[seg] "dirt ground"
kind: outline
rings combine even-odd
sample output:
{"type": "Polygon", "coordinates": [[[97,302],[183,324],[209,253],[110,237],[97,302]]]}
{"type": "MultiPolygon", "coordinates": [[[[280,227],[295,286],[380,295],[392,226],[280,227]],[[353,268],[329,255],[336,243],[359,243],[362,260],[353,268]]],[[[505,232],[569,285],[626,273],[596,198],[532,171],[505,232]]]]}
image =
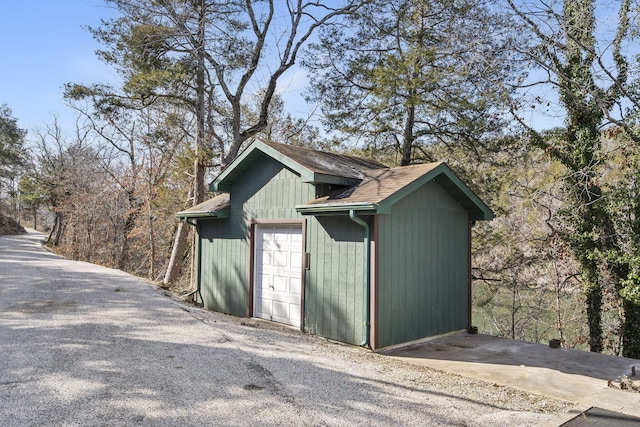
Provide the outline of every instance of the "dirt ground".
{"type": "Polygon", "coordinates": [[[0,235],[15,235],[22,234],[26,233],[25,229],[16,221],[12,218],[6,216],[0,213],[0,235]]]}

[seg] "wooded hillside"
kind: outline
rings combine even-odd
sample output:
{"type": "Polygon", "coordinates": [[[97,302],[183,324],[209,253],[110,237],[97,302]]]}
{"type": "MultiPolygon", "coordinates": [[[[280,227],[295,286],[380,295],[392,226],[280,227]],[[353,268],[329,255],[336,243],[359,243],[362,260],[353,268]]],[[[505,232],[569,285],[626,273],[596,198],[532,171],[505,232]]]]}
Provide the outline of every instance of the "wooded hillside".
{"type": "Polygon", "coordinates": [[[27,231],[14,219],[6,216],[0,213],[0,235],[10,235],[23,234],[27,231]]]}

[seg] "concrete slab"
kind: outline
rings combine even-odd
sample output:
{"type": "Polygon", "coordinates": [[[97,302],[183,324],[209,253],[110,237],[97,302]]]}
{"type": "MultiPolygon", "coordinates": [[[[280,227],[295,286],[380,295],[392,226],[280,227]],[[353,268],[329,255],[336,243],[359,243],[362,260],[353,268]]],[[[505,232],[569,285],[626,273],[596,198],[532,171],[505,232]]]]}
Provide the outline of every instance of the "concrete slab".
{"type": "Polygon", "coordinates": [[[461,332],[429,339],[403,347],[381,351],[381,353],[397,359],[460,375],[520,389],[529,392],[564,400],[575,404],[580,410],[596,407],[633,416],[640,416],[640,393],[632,393],[610,388],[607,384],[624,374],[640,382],[640,376],[632,377],[632,367],[640,375],[640,360],[599,354],[576,350],[550,347],[545,345],[500,338],[480,334],[472,335],[461,332]]]}
{"type": "Polygon", "coordinates": [[[605,410],[600,408],[590,408],[566,423],[562,424],[563,427],[632,427],[636,427],[640,425],[640,418],[605,410]]]}

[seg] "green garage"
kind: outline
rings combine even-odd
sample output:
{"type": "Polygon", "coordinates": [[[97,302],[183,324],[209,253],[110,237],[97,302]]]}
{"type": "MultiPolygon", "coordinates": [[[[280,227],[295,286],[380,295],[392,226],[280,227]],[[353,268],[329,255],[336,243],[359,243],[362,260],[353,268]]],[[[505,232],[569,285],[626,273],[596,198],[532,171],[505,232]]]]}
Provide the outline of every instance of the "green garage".
{"type": "Polygon", "coordinates": [[[493,212],[443,162],[393,168],[355,157],[257,140],[238,156],[211,184],[212,199],[177,214],[197,227],[197,290],[205,308],[242,317],[255,317],[288,325],[335,340],[377,349],[469,327],[471,319],[470,276],[470,230],[475,221],[493,219],[493,212]]]}

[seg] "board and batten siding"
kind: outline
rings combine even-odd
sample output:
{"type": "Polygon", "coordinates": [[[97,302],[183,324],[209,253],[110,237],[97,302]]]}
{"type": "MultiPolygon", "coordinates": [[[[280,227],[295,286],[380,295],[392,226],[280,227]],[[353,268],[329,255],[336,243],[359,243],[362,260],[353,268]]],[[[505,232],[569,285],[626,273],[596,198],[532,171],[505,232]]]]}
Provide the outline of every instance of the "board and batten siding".
{"type": "Polygon", "coordinates": [[[198,275],[204,307],[219,312],[245,317],[247,304],[245,283],[248,259],[247,255],[248,245],[244,231],[240,227],[240,219],[233,217],[223,219],[216,219],[198,220],[199,228],[199,241],[200,261],[198,275]]]}
{"type": "Polygon", "coordinates": [[[198,276],[200,283],[204,306],[209,309],[239,316],[246,316],[249,299],[249,274],[250,220],[289,219],[299,220],[303,217],[294,209],[296,205],[309,201],[316,197],[313,185],[301,182],[299,176],[272,158],[265,156],[257,161],[234,182],[230,189],[230,218],[199,220],[200,270],[198,276]]]}
{"type": "Polygon", "coordinates": [[[429,182],[395,204],[390,215],[379,215],[378,228],[377,325],[377,347],[379,348],[465,328],[468,326],[468,252],[469,248],[468,213],[435,182],[429,182]]]}
{"type": "Polygon", "coordinates": [[[339,341],[359,345],[363,339],[362,332],[364,295],[363,297],[364,229],[345,215],[327,216],[309,217],[307,224],[307,251],[311,253],[310,267],[306,272],[305,313],[305,331],[339,341]]]}

